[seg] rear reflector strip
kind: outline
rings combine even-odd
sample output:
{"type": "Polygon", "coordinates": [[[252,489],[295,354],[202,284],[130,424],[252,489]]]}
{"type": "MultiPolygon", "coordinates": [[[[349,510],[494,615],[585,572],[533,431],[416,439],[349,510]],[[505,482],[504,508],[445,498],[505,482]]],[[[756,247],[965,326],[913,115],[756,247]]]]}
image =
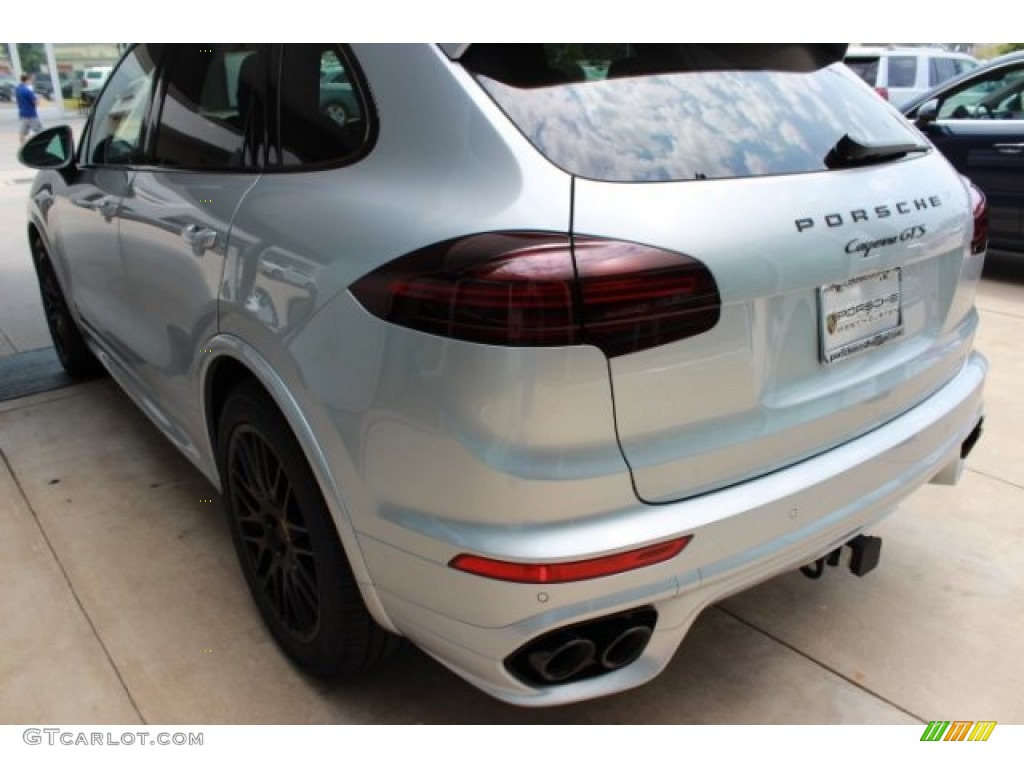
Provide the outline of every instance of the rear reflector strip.
{"type": "Polygon", "coordinates": [[[678,555],[692,539],[692,534],[684,537],[618,554],[585,560],[555,563],[524,563],[498,560],[467,554],[460,554],[450,561],[449,566],[457,570],[492,579],[511,582],[538,584],[554,584],[592,579],[624,572],[664,562],[678,555]]]}

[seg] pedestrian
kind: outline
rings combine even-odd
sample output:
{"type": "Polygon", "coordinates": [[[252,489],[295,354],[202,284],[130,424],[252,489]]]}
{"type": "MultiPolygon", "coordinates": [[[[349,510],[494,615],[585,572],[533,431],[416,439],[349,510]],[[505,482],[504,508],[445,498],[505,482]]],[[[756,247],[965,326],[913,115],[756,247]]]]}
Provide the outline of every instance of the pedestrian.
{"type": "Polygon", "coordinates": [[[21,83],[15,88],[19,114],[19,137],[22,145],[27,140],[29,133],[38,133],[44,129],[39,118],[37,109],[38,99],[31,84],[32,75],[25,73],[20,76],[21,83]]]}

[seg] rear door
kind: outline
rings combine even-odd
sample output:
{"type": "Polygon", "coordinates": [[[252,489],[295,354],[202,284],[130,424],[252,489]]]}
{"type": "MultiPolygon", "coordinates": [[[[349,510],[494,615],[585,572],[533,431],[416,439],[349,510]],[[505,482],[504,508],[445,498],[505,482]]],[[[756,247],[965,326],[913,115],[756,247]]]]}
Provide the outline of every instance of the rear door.
{"type": "Polygon", "coordinates": [[[893,53],[883,57],[883,63],[886,71],[885,82],[888,89],[888,98],[891,103],[898,107],[914,98],[928,87],[929,64],[927,56],[911,53],[893,53]]]}
{"type": "MultiPolygon", "coordinates": [[[[966,187],[944,160],[841,65],[829,65],[831,51],[805,46],[634,46],[581,52],[588,60],[611,55],[606,78],[515,90],[485,81],[485,85],[540,151],[574,175],[573,235],[646,246],[702,263],[717,285],[721,309],[716,323],[687,337],[608,354],[619,442],[640,499],[663,503],[757,477],[850,440],[905,412],[951,379],[966,357],[975,321],[956,298],[964,271],[971,225],[966,187]],[[856,160],[847,136],[859,145],[910,149],[856,160]]],[[[651,315],[670,312],[676,299],[651,298],[651,315]]],[[[550,59],[580,54],[554,50],[550,59]]]]}
{"type": "Polygon", "coordinates": [[[148,162],[137,170],[122,201],[121,244],[127,278],[131,288],[135,322],[130,359],[133,371],[144,383],[166,432],[186,450],[204,430],[195,375],[203,354],[202,342],[216,332],[218,299],[231,221],[239,202],[260,175],[260,168],[254,148],[253,104],[264,103],[264,82],[243,82],[242,73],[256,68],[266,77],[269,45],[239,44],[178,45],[169,53],[155,116],[148,162]]]}

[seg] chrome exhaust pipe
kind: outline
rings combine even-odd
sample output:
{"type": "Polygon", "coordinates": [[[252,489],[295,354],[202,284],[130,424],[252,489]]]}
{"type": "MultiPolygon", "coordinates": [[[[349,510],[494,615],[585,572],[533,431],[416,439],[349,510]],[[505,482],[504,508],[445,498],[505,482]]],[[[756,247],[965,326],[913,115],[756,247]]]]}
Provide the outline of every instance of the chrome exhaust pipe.
{"type": "Polygon", "coordinates": [[[652,631],[650,627],[643,625],[635,625],[625,630],[611,641],[604,649],[600,657],[600,663],[605,669],[612,670],[620,668],[633,662],[641,656],[652,635],[652,631]]]}
{"type": "Polygon", "coordinates": [[[591,640],[577,636],[573,636],[551,648],[534,651],[528,657],[529,663],[542,680],[551,683],[566,681],[579,673],[594,661],[596,650],[595,645],[591,640]]]}

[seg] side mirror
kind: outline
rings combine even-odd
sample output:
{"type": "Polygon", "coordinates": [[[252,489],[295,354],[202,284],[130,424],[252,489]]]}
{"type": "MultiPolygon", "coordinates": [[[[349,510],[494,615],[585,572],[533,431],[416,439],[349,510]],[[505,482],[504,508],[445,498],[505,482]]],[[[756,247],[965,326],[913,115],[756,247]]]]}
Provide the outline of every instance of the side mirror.
{"type": "Polygon", "coordinates": [[[18,154],[18,161],[31,168],[39,170],[63,170],[71,167],[73,160],[73,136],[71,126],[61,125],[43,131],[33,137],[22,146],[18,154]]]}
{"type": "Polygon", "coordinates": [[[939,103],[938,99],[931,99],[920,106],[917,111],[915,120],[915,124],[919,127],[923,127],[936,121],[938,117],[939,109],[939,103]]]}

